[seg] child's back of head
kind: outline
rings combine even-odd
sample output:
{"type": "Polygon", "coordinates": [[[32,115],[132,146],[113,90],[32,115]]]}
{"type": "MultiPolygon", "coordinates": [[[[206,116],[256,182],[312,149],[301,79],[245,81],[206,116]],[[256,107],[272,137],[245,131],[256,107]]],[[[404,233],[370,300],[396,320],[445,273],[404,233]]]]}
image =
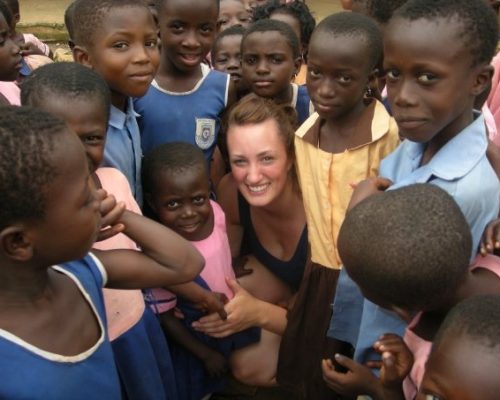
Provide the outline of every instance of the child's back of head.
{"type": "Polygon", "coordinates": [[[471,247],[471,236],[469,226],[458,206],[450,195],[436,186],[425,184],[416,184],[370,197],[348,212],[339,234],[338,242],[339,252],[349,275],[358,285],[365,296],[372,301],[386,308],[396,307],[410,311],[431,310],[446,304],[452,299],[458,287],[464,280],[469,262],[471,247]]]}
{"type": "Polygon", "coordinates": [[[419,398],[477,400],[492,400],[497,399],[500,388],[498,377],[500,371],[498,360],[500,353],[500,296],[496,295],[476,296],[463,301],[453,308],[447,316],[440,328],[433,344],[432,351],[427,362],[425,374],[419,393],[419,398]]]}

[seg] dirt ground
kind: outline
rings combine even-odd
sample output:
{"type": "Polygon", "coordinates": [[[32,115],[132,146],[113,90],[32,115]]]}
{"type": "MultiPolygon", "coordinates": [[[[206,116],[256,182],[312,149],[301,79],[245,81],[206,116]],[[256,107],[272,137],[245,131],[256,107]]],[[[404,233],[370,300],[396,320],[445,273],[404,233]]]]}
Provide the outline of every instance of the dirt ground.
{"type": "MultiPolygon", "coordinates": [[[[64,11],[68,5],[73,1],[71,0],[19,0],[21,9],[21,23],[25,24],[48,23],[63,23],[64,11]]],[[[340,1],[338,0],[308,0],[306,2],[312,10],[317,18],[320,19],[327,15],[341,10],[340,1]]]]}

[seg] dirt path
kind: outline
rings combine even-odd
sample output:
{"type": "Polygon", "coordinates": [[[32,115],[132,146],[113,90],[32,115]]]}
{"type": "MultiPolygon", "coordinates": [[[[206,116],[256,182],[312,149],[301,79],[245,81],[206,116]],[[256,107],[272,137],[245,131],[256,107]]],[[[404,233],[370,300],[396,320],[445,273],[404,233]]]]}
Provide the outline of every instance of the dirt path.
{"type": "MultiPolygon", "coordinates": [[[[21,9],[21,22],[25,24],[44,23],[63,23],[64,19],[64,11],[68,5],[73,1],[71,0],[19,0],[21,9]]],[[[313,11],[318,20],[327,15],[341,10],[340,1],[338,0],[308,0],[307,3],[313,11]]]]}

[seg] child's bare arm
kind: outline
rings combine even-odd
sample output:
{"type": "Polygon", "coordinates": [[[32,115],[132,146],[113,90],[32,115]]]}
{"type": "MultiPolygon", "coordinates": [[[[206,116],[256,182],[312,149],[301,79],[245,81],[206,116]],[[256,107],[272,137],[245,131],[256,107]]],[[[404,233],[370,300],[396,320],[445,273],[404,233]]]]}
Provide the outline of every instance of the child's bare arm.
{"type": "Polygon", "coordinates": [[[118,222],[124,225],[123,233],[130,237],[142,248],[142,252],[127,250],[95,251],[96,255],[102,262],[107,272],[108,278],[107,287],[129,289],[159,287],[174,285],[190,281],[200,272],[204,265],[204,260],[200,253],[186,240],[171,230],[147,218],[129,211],[125,211],[118,222]]]}
{"type": "Polygon", "coordinates": [[[201,360],[202,360],[209,375],[213,377],[218,377],[223,375],[227,369],[227,360],[219,353],[195,338],[183,324],[175,317],[171,311],[161,314],[161,323],[164,330],[170,338],[201,360]]]}

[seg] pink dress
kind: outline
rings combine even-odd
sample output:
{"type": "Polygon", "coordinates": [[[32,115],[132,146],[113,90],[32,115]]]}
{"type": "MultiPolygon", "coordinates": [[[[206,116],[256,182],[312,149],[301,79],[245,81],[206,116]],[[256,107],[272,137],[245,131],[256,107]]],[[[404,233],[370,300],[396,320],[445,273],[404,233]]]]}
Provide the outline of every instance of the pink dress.
{"type": "MultiPolygon", "coordinates": [[[[140,290],[131,290],[103,289],[108,327],[109,339],[113,340],[120,336],[136,324],[143,315],[145,306],[143,297],[140,290]]],[[[124,175],[118,170],[114,168],[99,168],[96,172],[102,186],[108,193],[113,194],[118,202],[124,202],[127,209],[141,215],[141,211],[134,198],[131,192],[129,184],[124,175]]],[[[127,249],[139,250],[135,242],[123,234],[119,234],[104,241],[96,242],[93,247],[100,250],[127,249]]]]}
{"type": "MultiPolygon", "coordinates": [[[[425,366],[432,347],[432,342],[422,339],[411,330],[418,324],[421,314],[419,312],[407,327],[404,337],[405,342],[413,354],[414,358],[414,363],[411,371],[403,383],[403,389],[406,400],[413,400],[416,395],[423,378],[425,370],[425,366]]],[[[478,255],[471,265],[471,271],[480,268],[487,269],[500,277],[500,258],[493,255],[482,256],[478,255]]]]}
{"type": "MultiPolygon", "coordinates": [[[[210,200],[214,215],[214,228],[210,235],[205,239],[198,241],[190,241],[198,249],[205,259],[205,266],[200,275],[213,292],[224,293],[229,300],[235,296],[227,284],[225,278],[228,277],[234,279],[235,277],[232,267],[232,262],[230,249],[226,229],[225,215],[219,204],[210,200]]],[[[151,289],[152,297],[148,302],[155,313],[163,313],[175,307],[176,303],[176,299],[174,294],[167,290],[162,288],[151,289]]]]}
{"type": "MultiPolygon", "coordinates": [[[[497,131],[500,131],[500,53],[498,53],[493,59],[491,64],[494,68],[494,74],[492,78],[492,84],[491,88],[490,93],[487,100],[487,104],[494,118],[496,125],[497,131]]],[[[495,144],[500,147],[500,135],[498,135],[492,139],[495,144]]]]}
{"type": "Polygon", "coordinates": [[[18,85],[14,81],[10,82],[6,81],[0,81],[0,94],[4,96],[11,105],[21,106],[20,105],[20,89],[18,85]]]}

